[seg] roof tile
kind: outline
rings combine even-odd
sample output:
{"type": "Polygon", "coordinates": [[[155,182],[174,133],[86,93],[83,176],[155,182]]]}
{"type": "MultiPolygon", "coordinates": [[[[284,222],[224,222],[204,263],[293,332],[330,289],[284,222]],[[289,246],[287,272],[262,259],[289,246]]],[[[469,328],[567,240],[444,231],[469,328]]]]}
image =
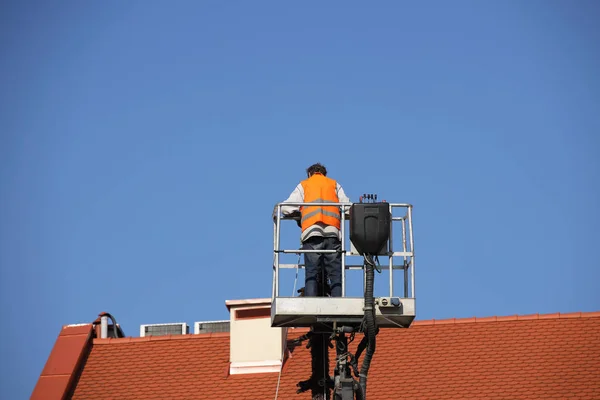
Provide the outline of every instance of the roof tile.
{"type": "Polygon", "coordinates": [[[476,316],[471,318],[464,318],[456,319],[455,322],[458,323],[470,323],[477,322],[476,316]]]}
{"type": "Polygon", "coordinates": [[[560,313],[555,313],[553,314],[543,314],[539,315],[539,319],[555,319],[560,318],[560,313]]]}
{"type": "Polygon", "coordinates": [[[560,314],[560,318],[581,318],[581,312],[576,312],[572,313],[562,313],[560,314]]]}

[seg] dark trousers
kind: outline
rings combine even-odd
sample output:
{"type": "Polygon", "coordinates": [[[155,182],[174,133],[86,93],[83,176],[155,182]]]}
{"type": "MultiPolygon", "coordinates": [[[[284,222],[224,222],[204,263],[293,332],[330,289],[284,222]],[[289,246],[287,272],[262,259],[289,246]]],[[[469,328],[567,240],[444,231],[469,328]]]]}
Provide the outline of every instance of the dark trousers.
{"type": "MultiPolygon", "coordinates": [[[[304,295],[308,297],[314,297],[319,295],[319,285],[324,282],[323,272],[325,272],[330,281],[331,293],[331,297],[341,297],[342,290],[341,283],[341,252],[334,253],[304,253],[305,267],[305,290],[304,295]]],[[[339,239],[335,237],[311,237],[304,242],[302,248],[305,250],[341,250],[341,243],[339,239]]]]}

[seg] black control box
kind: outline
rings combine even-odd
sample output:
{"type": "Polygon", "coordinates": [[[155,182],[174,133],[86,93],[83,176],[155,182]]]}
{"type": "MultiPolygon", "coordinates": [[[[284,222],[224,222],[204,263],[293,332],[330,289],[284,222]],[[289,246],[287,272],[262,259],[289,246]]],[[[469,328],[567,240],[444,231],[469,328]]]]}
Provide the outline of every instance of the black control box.
{"type": "Polygon", "coordinates": [[[361,255],[368,254],[376,255],[382,250],[389,238],[392,219],[389,203],[384,202],[378,203],[354,203],[350,208],[350,239],[356,249],[361,255]]]}

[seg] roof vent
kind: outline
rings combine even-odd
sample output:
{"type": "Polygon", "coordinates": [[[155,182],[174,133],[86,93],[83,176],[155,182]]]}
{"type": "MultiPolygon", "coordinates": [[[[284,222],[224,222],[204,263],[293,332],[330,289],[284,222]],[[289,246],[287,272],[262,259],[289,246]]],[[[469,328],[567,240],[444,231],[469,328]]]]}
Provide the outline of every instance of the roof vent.
{"type": "Polygon", "coordinates": [[[194,334],[202,334],[222,332],[230,332],[230,320],[221,320],[219,321],[200,321],[194,323],[194,334]]]}
{"type": "Polygon", "coordinates": [[[140,337],[152,336],[175,335],[183,335],[189,333],[189,326],[185,323],[167,323],[163,324],[146,324],[140,326],[140,337]]]}

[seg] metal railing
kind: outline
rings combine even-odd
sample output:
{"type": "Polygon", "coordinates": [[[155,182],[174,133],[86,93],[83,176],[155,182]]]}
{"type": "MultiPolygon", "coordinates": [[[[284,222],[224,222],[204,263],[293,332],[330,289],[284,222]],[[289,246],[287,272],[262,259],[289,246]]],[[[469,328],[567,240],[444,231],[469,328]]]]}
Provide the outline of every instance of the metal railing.
{"type": "MultiPolygon", "coordinates": [[[[410,280],[410,297],[415,298],[415,259],[412,217],[412,205],[405,203],[389,203],[392,219],[389,238],[387,244],[387,251],[380,253],[379,258],[388,256],[387,265],[381,265],[380,269],[389,271],[389,296],[393,297],[394,270],[404,270],[404,298],[409,297],[408,285],[410,280]],[[394,224],[401,223],[402,238],[401,243],[403,251],[394,251],[394,224]],[[393,209],[405,209],[405,214],[401,216],[394,216],[393,209]],[[394,258],[402,258],[402,264],[394,264],[394,258]]],[[[285,217],[281,215],[281,209],[285,206],[299,207],[304,206],[340,206],[341,224],[340,230],[341,242],[342,292],[342,297],[346,297],[346,270],[363,269],[363,263],[357,264],[347,264],[347,257],[362,257],[351,249],[346,249],[346,215],[353,203],[277,203],[276,208],[276,216],[274,220],[274,254],[272,300],[276,297],[280,297],[279,286],[280,269],[291,268],[304,268],[304,264],[280,264],[280,254],[334,253],[338,250],[280,249],[281,233],[281,222],[287,220],[296,220],[292,217],[285,217]]],[[[363,273],[363,291],[365,281],[363,273]]]]}

